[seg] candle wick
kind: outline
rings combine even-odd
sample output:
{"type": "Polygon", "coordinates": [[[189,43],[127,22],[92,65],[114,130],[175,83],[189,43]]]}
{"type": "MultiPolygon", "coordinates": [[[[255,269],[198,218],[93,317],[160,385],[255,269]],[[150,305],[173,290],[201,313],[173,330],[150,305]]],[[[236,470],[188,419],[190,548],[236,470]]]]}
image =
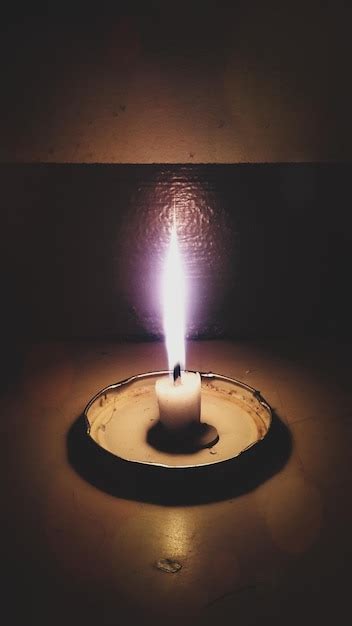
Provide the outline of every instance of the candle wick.
{"type": "Polygon", "coordinates": [[[173,377],[174,383],[175,385],[181,382],[181,367],[179,363],[177,363],[174,368],[173,373],[173,377]]]}

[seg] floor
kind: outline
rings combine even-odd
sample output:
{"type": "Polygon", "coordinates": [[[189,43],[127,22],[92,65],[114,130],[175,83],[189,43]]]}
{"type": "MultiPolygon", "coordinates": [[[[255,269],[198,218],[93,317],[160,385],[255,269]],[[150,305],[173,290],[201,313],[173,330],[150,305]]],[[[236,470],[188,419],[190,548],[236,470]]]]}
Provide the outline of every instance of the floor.
{"type": "Polygon", "coordinates": [[[191,342],[188,346],[188,369],[212,371],[236,377],[259,389],[292,437],[292,449],[279,470],[241,494],[202,504],[174,505],[120,498],[94,486],[77,472],[67,458],[68,432],[91,396],[103,386],[137,373],[165,368],[164,348],[159,343],[123,344],[103,342],[38,344],[27,347],[19,373],[2,394],[3,416],[1,422],[2,458],[5,465],[2,521],[3,567],[7,584],[2,607],[10,612],[6,624],[115,624],[242,624],[273,624],[350,623],[345,615],[349,608],[352,506],[351,493],[352,386],[349,347],[341,342],[299,340],[255,342],[191,342]],[[182,566],[174,573],[166,572],[155,565],[161,559],[170,559],[182,566]]]}

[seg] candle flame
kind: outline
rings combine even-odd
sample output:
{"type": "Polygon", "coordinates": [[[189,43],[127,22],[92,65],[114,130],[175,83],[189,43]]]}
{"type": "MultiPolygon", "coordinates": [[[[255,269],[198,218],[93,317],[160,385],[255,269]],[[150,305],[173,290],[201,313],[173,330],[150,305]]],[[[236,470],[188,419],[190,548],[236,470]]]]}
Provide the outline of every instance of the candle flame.
{"type": "Polygon", "coordinates": [[[169,370],[172,371],[177,364],[180,364],[182,371],[185,367],[185,313],[186,287],[183,266],[177,238],[176,225],[174,222],[162,280],[162,293],[163,321],[167,352],[168,356],[169,370]]]}

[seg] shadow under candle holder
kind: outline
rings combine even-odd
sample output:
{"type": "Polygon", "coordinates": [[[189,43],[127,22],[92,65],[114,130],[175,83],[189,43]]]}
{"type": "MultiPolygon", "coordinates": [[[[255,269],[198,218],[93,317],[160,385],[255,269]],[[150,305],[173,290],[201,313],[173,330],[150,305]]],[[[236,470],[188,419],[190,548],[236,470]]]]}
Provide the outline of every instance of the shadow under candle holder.
{"type": "Polygon", "coordinates": [[[189,505],[229,499],[251,491],[281,470],[289,459],[292,449],[292,438],[289,430],[276,413],[272,411],[272,422],[267,435],[260,441],[234,458],[219,463],[184,468],[176,467],[172,468],[154,465],[135,463],[119,458],[97,445],[88,434],[85,416],[81,415],[74,422],[67,433],[67,449],[69,463],[81,477],[97,488],[117,497],[167,505],[189,505]]]}

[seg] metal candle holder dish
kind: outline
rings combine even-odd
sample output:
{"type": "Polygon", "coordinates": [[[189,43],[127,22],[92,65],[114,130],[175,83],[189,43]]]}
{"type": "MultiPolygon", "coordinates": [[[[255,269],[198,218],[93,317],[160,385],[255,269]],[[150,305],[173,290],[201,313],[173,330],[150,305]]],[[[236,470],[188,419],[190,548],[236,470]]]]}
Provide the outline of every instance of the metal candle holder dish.
{"type": "Polygon", "coordinates": [[[167,451],[154,446],[150,436],[158,421],[158,406],[155,391],[155,381],[169,372],[161,371],[140,374],[108,386],[97,393],[89,402],[84,410],[84,416],[87,428],[87,434],[97,447],[102,449],[118,461],[122,461],[143,466],[164,468],[169,470],[199,468],[221,463],[234,459],[262,440],[268,433],[272,420],[272,409],[257,390],[238,380],[214,373],[201,373],[201,390],[202,398],[201,421],[215,427],[220,437],[213,446],[197,450],[167,451]]]}

